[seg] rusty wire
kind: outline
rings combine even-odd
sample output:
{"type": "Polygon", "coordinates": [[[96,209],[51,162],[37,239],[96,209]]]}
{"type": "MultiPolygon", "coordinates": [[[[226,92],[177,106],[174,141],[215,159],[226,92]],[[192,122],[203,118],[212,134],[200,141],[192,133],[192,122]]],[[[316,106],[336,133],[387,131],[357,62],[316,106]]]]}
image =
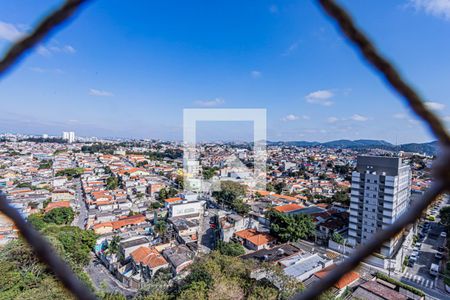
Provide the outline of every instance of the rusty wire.
{"type": "Polygon", "coordinates": [[[8,204],[6,197],[3,193],[0,192],[0,211],[3,213],[13,221],[21,234],[32,248],[41,261],[45,263],[69,291],[79,299],[86,300],[97,299],[93,294],[79,278],[74,274],[70,268],[59,256],[53,248],[30,224],[25,221],[17,210],[8,204]]]}
{"type": "Polygon", "coordinates": [[[48,36],[52,30],[53,30],[63,23],[78,10],[80,6],[89,0],[67,0],[64,4],[41,21],[29,35],[27,35],[12,45],[0,61],[0,77],[5,74],[7,70],[11,68],[14,64],[18,62],[23,55],[33,47],[48,36]]]}
{"type": "Polygon", "coordinates": [[[337,22],[339,28],[365,59],[373,65],[373,66],[394,90],[401,95],[409,106],[428,126],[443,145],[450,146],[450,138],[444,126],[437,116],[428,110],[417,92],[402,78],[400,74],[388,60],[381,55],[374,45],[354,23],[350,15],[333,0],[318,0],[321,6],[326,12],[330,16],[337,22]]]}
{"type": "Polygon", "coordinates": [[[361,54],[363,58],[372,64],[372,65],[395,91],[401,95],[409,106],[428,126],[441,143],[441,152],[433,167],[435,181],[420,200],[414,202],[405,214],[383,230],[375,234],[373,238],[355,251],[324,278],[303,292],[296,294],[293,299],[314,299],[330,288],[343,276],[358,266],[360,262],[378,249],[384,242],[388,241],[408,225],[415,222],[429,205],[433,201],[441,194],[449,189],[450,183],[450,138],[445,128],[439,118],[427,109],[424,103],[417,93],[402,78],[399,73],[379,52],[374,45],[356,26],[348,13],[332,0],[317,0],[329,16],[334,19],[343,33],[361,54]]]}
{"type": "MultiPolygon", "coordinates": [[[[347,12],[332,0],[317,0],[322,7],[331,17],[335,19],[341,30],[361,54],[381,75],[394,90],[401,95],[412,110],[424,121],[439,140],[443,146],[441,155],[433,166],[433,172],[436,178],[435,183],[427,190],[422,199],[413,203],[411,208],[395,222],[384,230],[377,233],[371,241],[360,248],[330,273],[322,280],[304,292],[294,296],[295,299],[314,299],[331,287],[344,275],[356,267],[361,261],[379,248],[381,244],[387,241],[404,228],[420,217],[422,211],[443,192],[447,191],[450,184],[450,138],[445,128],[439,118],[429,111],[424,103],[414,89],[407,84],[393,66],[379,52],[371,42],[356,26],[347,12]]],[[[78,299],[96,299],[91,292],[74,274],[67,265],[56,253],[47,241],[23,219],[17,211],[7,203],[5,195],[0,194],[0,210],[13,220],[18,229],[42,261],[47,264],[68,290],[72,292],[78,299]]],[[[43,40],[52,30],[65,21],[84,3],[89,0],[67,0],[65,4],[44,19],[31,34],[18,41],[9,49],[0,62],[0,76],[4,75],[24,54],[39,42],[43,40]]]]}

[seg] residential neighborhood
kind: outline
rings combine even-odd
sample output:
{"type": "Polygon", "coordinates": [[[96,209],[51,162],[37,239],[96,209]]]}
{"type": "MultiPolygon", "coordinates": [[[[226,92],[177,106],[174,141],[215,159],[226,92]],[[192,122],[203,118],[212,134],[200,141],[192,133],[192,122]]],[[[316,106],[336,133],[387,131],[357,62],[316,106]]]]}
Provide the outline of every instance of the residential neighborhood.
{"type": "MultiPolygon", "coordinates": [[[[37,142],[6,137],[0,145],[0,185],[10,204],[35,226],[42,223],[63,224],[91,233],[95,237],[87,263],[83,268],[95,288],[111,294],[119,293],[131,297],[144,293],[151,296],[150,286],[162,278],[169,279],[163,292],[170,295],[176,287],[182,285],[204,261],[222,255],[251,263],[249,279],[265,285],[268,290],[287,298],[320,280],[377,231],[392,223],[429,187],[431,180],[429,170],[434,157],[418,153],[396,153],[376,148],[363,151],[342,148],[268,146],[266,190],[253,189],[245,184],[247,173],[230,171],[229,157],[235,155],[245,164],[251,163],[252,155],[248,145],[214,144],[203,145],[200,166],[205,181],[217,180],[221,185],[220,191],[196,192],[184,188],[182,146],[175,143],[118,141],[59,143],[51,141],[37,142]],[[375,202],[370,198],[375,191],[375,202]]],[[[446,261],[447,257],[446,227],[439,222],[440,210],[450,205],[446,197],[436,202],[419,222],[407,228],[396,238],[364,261],[359,267],[342,278],[328,293],[332,299],[440,299],[447,297],[446,261]]],[[[0,217],[0,245],[5,246],[21,235],[7,217],[0,217]]]]}

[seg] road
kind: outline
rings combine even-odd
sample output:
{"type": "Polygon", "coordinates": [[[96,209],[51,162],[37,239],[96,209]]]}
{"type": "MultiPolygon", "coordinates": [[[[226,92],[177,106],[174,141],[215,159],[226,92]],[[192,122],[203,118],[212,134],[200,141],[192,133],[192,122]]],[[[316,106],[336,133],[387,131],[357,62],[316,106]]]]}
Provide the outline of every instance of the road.
{"type": "MultiPolygon", "coordinates": [[[[390,276],[406,284],[410,285],[419,289],[426,293],[426,299],[450,299],[450,295],[446,294],[435,288],[434,283],[433,284],[433,289],[430,284],[427,287],[419,282],[419,277],[409,279],[404,275],[392,272],[390,276]]],[[[315,245],[309,242],[301,240],[294,244],[298,245],[302,249],[309,252],[315,252],[324,255],[332,253],[336,253],[336,258],[333,260],[338,263],[344,260],[345,256],[321,246],[315,245]]],[[[378,271],[382,272],[387,274],[387,271],[380,268],[375,267],[366,263],[362,262],[359,267],[358,271],[362,277],[367,280],[372,276],[369,274],[373,274],[378,271]]],[[[425,283],[426,281],[421,282],[425,283]]]]}
{"type": "Polygon", "coordinates": [[[93,257],[88,266],[84,269],[89,275],[96,289],[111,293],[120,293],[124,295],[128,298],[130,298],[137,293],[135,290],[127,288],[121,283],[116,279],[113,276],[106,268],[97,258],[93,257]]]}
{"type": "Polygon", "coordinates": [[[218,209],[207,209],[208,215],[201,218],[200,223],[201,221],[200,228],[200,243],[201,251],[205,253],[209,253],[210,251],[215,249],[215,235],[214,230],[210,226],[214,219],[215,213],[218,209]]]}
{"type": "Polygon", "coordinates": [[[78,227],[82,229],[85,229],[86,221],[88,216],[88,212],[85,201],[84,200],[82,191],[81,186],[81,179],[77,179],[75,193],[75,204],[78,209],[79,213],[75,218],[73,222],[73,225],[78,227]]]}

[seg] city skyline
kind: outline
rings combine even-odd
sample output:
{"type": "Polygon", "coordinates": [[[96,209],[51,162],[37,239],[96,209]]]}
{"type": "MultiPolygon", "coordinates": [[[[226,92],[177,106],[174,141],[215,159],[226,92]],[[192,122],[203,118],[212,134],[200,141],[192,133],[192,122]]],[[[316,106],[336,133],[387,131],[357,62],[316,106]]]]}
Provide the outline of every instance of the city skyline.
{"type": "MultiPolygon", "coordinates": [[[[426,142],[433,140],[425,128],[368,67],[360,64],[359,58],[317,8],[310,2],[283,3],[264,1],[254,5],[238,3],[180,4],[142,2],[132,7],[119,2],[94,1],[87,9],[81,12],[77,18],[38,47],[3,81],[0,96],[4,113],[0,118],[0,131],[58,134],[63,131],[75,131],[82,136],[90,136],[182,140],[182,114],[184,108],[266,108],[268,121],[267,140],[280,141],[304,140],[320,142],[339,139],[381,139],[393,143],[426,142]]],[[[366,32],[416,86],[428,102],[428,106],[443,117],[448,127],[450,116],[448,90],[444,79],[450,77],[450,63],[446,55],[450,50],[450,41],[436,37],[450,34],[449,8],[428,6],[423,1],[399,0],[373,3],[365,4],[343,1],[366,32]],[[378,22],[372,13],[383,19],[383,25],[378,22]]],[[[31,27],[57,1],[27,2],[20,11],[11,14],[13,3],[0,3],[0,50],[5,51],[10,43],[31,27]]],[[[216,140],[251,136],[248,126],[209,124],[202,134],[216,140]]]]}

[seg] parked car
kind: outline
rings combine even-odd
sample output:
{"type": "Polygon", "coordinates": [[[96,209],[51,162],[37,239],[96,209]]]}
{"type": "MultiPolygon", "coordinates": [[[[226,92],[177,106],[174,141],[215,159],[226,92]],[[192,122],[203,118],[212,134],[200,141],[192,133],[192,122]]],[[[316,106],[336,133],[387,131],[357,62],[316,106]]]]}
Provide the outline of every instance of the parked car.
{"type": "Polygon", "coordinates": [[[420,251],[420,249],[422,245],[422,243],[420,242],[416,242],[415,247],[417,247],[420,251]]]}
{"type": "Polygon", "coordinates": [[[436,276],[438,275],[439,271],[439,265],[437,264],[431,264],[430,269],[429,271],[431,275],[436,276]]]}
{"type": "Polygon", "coordinates": [[[443,254],[440,252],[436,252],[435,257],[435,258],[439,259],[439,260],[443,258],[443,254]]]}
{"type": "Polygon", "coordinates": [[[440,236],[444,238],[448,237],[447,236],[447,233],[445,232],[441,232],[440,236]]]}
{"type": "Polygon", "coordinates": [[[445,252],[445,247],[441,246],[439,246],[438,249],[439,252],[445,252]]]}

